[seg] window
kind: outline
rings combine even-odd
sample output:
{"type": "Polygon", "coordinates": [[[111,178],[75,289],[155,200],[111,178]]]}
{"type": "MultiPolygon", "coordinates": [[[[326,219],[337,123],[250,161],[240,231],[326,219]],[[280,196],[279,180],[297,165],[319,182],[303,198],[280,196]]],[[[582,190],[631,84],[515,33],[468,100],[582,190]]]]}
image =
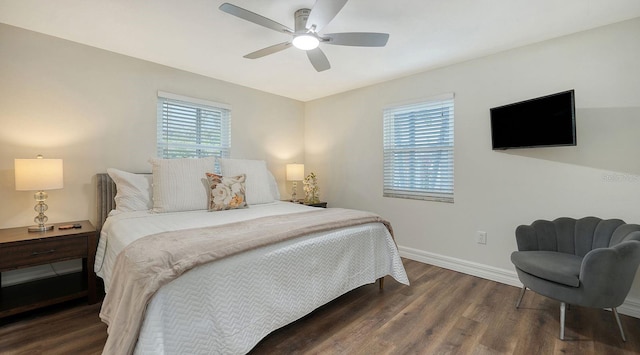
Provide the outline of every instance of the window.
{"type": "Polygon", "coordinates": [[[179,158],[212,156],[229,157],[230,153],[230,124],[231,108],[227,105],[158,91],[157,128],[157,155],[162,158],[179,158]]]}
{"type": "Polygon", "coordinates": [[[453,202],[454,190],[454,94],[446,94],[417,103],[385,108],[383,116],[384,124],[383,130],[384,160],[384,179],[383,196],[392,197],[453,202]]]}

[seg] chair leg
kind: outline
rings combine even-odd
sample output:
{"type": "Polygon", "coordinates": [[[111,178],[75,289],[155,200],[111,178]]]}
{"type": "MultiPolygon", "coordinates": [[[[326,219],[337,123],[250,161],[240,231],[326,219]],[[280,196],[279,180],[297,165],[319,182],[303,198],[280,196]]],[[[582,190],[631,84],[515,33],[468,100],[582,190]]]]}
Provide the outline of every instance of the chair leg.
{"type": "Polygon", "coordinates": [[[564,340],[565,322],[565,314],[566,304],[563,302],[561,302],[560,307],[560,340],[564,340]]]}
{"type": "Polygon", "coordinates": [[[518,309],[524,295],[526,290],[526,286],[523,286],[520,293],[519,297],[515,306],[516,309],[518,309]]]}
{"type": "Polygon", "coordinates": [[[618,326],[622,337],[623,341],[626,342],[626,338],[624,332],[619,316],[616,308],[612,308],[612,313],[613,313],[618,326]]]}

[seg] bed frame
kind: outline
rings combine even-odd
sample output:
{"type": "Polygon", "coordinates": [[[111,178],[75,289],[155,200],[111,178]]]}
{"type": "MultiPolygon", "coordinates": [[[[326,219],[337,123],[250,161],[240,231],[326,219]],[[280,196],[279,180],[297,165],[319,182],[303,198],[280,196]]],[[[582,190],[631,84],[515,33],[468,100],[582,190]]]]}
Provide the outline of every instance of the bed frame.
{"type": "Polygon", "coordinates": [[[107,173],[99,173],[96,175],[97,181],[97,223],[96,228],[99,233],[110,211],[114,209],[116,205],[115,206],[116,185],[107,173]]]}

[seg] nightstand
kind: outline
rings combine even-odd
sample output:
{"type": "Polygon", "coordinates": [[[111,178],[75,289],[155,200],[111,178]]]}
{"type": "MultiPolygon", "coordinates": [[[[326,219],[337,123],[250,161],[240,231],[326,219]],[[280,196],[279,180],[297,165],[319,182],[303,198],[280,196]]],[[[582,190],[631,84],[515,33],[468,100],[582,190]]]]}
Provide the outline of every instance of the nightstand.
{"type": "Polygon", "coordinates": [[[327,202],[308,203],[307,203],[301,202],[303,204],[308,206],[315,207],[327,208],[327,202]]]}
{"type": "Polygon", "coordinates": [[[83,264],[82,271],[0,288],[0,318],[42,307],[78,298],[87,297],[89,305],[97,302],[96,277],[93,268],[97,244],[97,233],[95,227],[87,220],[54,224],[54,230],[42,232],[28,232],[26,227],[0,229],[0,278],[1,272],[62,261],[82,258],[83,264]],[[60,230],[60,225],[81,224],[81,228],[60,230]]]}
{"type": "Polygon", "coordinates": [[[306,205],[307,206],[316,207],[327,208],[327,202],[308,203],[305,203],[304,200],[301,199],[296,201],[288,200],[282,200],[288,202],[289,202],[306,205]]]}

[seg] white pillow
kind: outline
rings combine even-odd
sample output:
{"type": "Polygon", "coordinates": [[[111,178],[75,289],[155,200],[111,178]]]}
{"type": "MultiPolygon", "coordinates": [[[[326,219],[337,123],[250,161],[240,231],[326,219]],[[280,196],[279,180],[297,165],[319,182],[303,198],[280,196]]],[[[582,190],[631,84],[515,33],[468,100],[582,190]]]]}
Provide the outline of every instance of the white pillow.
{"type": "Polygon", "coordinates": [[[148,161],[152,164],[153,180],[153,212],[168,212],[198,210],[206,210],[208,207],[208,183],[206,179],[206,173],[214,171],[215,165],[215,157],[208,157],[204,158],[164,159],[152,158],[148,161]]]}
{"type": "Polygon", "coordinates": [[[276,179],[275,178],[273,174],[268,170],[267,170],[271,192],[274,200],[280,200],[280,194],[276,179]]]}
{"type": "Polygon", "coordinates": [[[246,201],[249,205],[256,204],[269,203],[274,201],[274,195],[272,190],[270,177],[264,160],[227,159],[219,158],[218,160],[220,164],[221,170],[223,176],[237,176],[242,174],[246,174],[246,201]]]}
{"type": "Polygon", "coordinates": [[[108,167],[107,172],[116,185],[117,192],[114,199],[116,204],[116,211],[121,212],[129,212],[134,211],[149,210],[153,207],[152,196],[152,176],[149,174],[136,174],[108,167]]]}

